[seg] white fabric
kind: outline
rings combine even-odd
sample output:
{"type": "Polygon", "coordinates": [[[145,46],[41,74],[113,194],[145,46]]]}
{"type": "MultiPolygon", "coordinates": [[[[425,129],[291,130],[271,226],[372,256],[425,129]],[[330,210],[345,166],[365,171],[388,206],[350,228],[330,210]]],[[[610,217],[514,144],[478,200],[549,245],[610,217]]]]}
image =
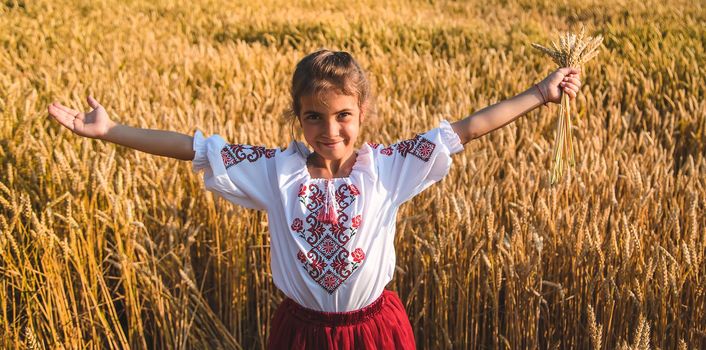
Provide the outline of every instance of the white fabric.
{"type": "Polygon", "coordinates": [[[243,206],[267,211],[270,231],[271,255],[271,268],[275,285],[286,295],[302,306],[315,310],[329,312],[345,312],[363,308],[378,298],[394,274],[396,257],[394,248],[395,218],[400,205],[444,177],[448,172],[452,162],[450,155],[464,150],[460,140],[447,121],[442,119],[440,126],[409,140],[401,141],[387,147],[366,142],[358,149],[356,161],[349,176],[329,181],[311,177],[306,166],[306,158],[311,152],[302,142],[297,143],[301,154],[293,142],[284,150],[226,143],[218,134],[207,138],[199,131],[195,132],[193,148],[196,153],[193,163],[194,173],[204,169],[205,187],[229,201],[243,206]],[[334,221],[325,222],[327,211],[335,212],[334,221]]]}

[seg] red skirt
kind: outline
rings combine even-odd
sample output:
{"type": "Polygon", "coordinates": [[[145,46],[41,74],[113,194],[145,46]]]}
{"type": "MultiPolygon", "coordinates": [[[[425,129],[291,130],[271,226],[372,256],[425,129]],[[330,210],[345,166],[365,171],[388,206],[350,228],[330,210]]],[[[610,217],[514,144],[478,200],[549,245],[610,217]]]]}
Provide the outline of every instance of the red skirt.
{"type": "Polygon", "coordinates": [[[403,305],[396,292],[384,290],[381,296],[371,304],[361,309],[348,312],[335,313],[321,312],[305,308],[288,298],[283,301],[277,309],[273,318],[268,343],[268,349],[274,350],[283,349],[347,349],[416,349],[413,331],[403,305]]]}

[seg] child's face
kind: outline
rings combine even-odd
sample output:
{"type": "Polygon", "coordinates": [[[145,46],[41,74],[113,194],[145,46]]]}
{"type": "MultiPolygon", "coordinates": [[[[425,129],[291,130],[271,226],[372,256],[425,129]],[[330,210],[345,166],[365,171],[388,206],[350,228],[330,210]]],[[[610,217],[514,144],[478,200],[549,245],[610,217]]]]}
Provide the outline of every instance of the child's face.
{"type": "Polygon", "coordinates": [[[358,100],[356,96],[342,95],[331,90],[321,94],[321,100],[314,95],[302,96],[301,101],[301,114],[299,119],[302,126],[305,139],[317,154],[328,160],[341,160],[351,155],[364,117],[358,105],[358,100]]]}

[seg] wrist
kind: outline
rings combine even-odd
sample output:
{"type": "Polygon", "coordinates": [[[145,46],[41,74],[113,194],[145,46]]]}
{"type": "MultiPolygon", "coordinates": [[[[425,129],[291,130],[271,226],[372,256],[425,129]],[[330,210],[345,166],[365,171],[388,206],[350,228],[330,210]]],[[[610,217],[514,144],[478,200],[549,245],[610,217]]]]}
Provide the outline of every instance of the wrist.
{"type": "Polygon", "coordinates": [[[543,91],[542,82],[534,84],[535,96],[540,100],[540,104],[545,105],[543,106],[547,107],[548,99],[546,98],[547,94],[543,91]]]}
{"type": "Polygon", "coordinates": [[[109,121],[104,133],[103,133],[96,138],[106,141],[114,142],[112,141],[111,140],[111,135],[115,133],[115,131],[120,124],[113,121],[109,121]]]}

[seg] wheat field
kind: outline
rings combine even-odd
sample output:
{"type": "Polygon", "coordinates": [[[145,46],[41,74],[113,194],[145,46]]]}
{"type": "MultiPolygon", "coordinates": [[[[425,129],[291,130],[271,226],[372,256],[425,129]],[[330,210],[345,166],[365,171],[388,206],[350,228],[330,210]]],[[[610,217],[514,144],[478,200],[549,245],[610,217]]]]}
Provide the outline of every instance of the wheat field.
{"type": "Polygon", "coordinates": [[[558,105],[537,109],[501,129],[470,142],[454,159],[450,175],[401,207],[397,221],[397,270],[389,288],[400,292],[421,349],[706,349],[706,39],[706,13],[700,1],[546,1],[307,1],[90,1],[6,0],[0,8],[0,349],[265,349],[271,315],[284,296],[273,286],[269,266],[269,238],[266,213],[239,208],[203,190],[201,175],[192,173],[190,163],[146,154],[98,140],[80,138],[47,117],[46,107],[53,100],[86,111],[85,95],[95,95],[115,121],[137,127],[172,130],[192,135],[196,129],[237,142],[284,148],[292,138],[282,116],[289,103],[288,86],[297,60],[320,47],[350,51],[368,72],[377,98],[378,115],[364,124],[360,141],[391,143],[435,127],[440,119],[454,121],[532,86],[555,68],[529,44],[550,41],[556,34],[585,25],[589,35],[603,35],[605,48],[582,72],[582,92],[575,101],[574,140],[577,166],[557,185],[548,184],[558,105]]]}

